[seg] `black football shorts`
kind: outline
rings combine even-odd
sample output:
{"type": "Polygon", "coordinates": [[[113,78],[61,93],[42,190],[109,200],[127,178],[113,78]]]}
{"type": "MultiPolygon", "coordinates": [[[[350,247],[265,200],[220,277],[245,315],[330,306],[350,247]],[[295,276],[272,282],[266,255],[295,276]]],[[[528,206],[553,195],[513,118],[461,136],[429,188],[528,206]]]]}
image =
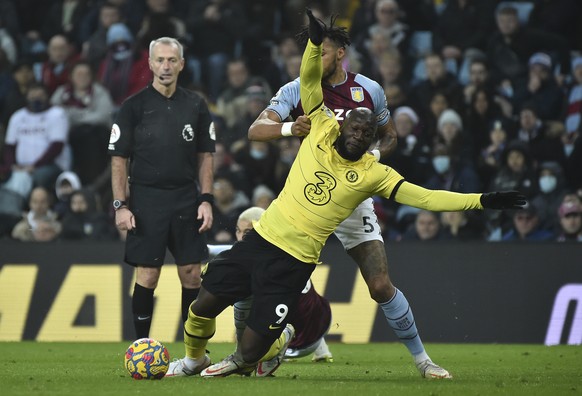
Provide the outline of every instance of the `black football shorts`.
{"type": "Polygon", "coordinates": [[[198,232],[201,222],[197,217],[198,205],[196,201],[196,192],[193,186],[171,190],[154,188],[140,185],[131,185],[130,190],[129,207],[135,218],[136,228],[128,233],[126,241],[125,261],[132,266],[159,267],[163,265],[166,252],[166,248],[171,252],[177,265],[184,265],[205,262],[208,257],[208,252],[206,235],[198,232]]]}
{"type": "Polygon", "coordinates": [[[221,253],[209,262],[207,270],[203,277],[202,286],[213,295],[227,300],[233,303],[253,295],[253,302],[246,325],[258,333],[276,339],[285,327],[296,308],[297,302],[306,283],[314,269],[315,265],[302,262],[279,248],[263,239],[256,231],[252,230],[245,235],[242,241],[235,243],[231,249],[221,253]]]}

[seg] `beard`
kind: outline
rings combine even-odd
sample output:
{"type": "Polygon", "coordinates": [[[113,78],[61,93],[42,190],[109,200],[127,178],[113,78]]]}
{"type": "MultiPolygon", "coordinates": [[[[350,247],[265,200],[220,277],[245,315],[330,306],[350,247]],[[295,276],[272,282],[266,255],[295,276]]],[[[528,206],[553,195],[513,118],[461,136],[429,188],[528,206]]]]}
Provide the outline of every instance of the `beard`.
{"type": "Polygon", "coordinates": [[[344,158],[350,161],[356,161],[360,159],[364,154],[368,149],[364,148],[356,152],[352,152],[348,150],[346,143],[345,137],[341,134],[336,141],[335,147],[339,154],[344,158]]]}

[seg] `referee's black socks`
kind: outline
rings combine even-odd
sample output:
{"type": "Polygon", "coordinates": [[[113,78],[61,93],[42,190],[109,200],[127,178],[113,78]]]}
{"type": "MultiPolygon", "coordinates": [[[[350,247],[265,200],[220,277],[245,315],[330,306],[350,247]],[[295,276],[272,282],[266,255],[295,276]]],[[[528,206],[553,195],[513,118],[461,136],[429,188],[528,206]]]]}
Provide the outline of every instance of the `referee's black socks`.
{"type": "Polygon", "coordinates": [[[149,333],[152,321],[152,317],[154,304],[154,289],[146,288],[136,283],[135,282],[132,301],[132,308],[134,325],[137,339],[149,337],[149,333]]]}

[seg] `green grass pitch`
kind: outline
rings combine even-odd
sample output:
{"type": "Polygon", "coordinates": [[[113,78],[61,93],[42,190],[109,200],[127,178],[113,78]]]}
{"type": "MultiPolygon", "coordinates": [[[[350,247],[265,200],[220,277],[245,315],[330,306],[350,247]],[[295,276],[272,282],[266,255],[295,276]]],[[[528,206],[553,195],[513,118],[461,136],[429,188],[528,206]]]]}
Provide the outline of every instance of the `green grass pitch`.
{"type": "MultiPolygon", "coordinates": [[[[562,346],[548,347],[537,345],[428,344],[427,349],[433,360],[449,370],[454,376],[454,380],[425,380],[420,377],[404,347],[395,343],[365,344],[361,345],[330,343],[330,348],[334,356],[334,363],[313,363],[307,358],[282,364],[274,378],[236,377],[203,379],[199,377],[171,378],[155,381],[139,381],[131,379],[123,367],[123,355],[129,343],[65,343],[5,342],[1,344],[0,394],[4,396],[19,395],[194,395],[214,396],[231,395],[237,396],[256,395],[331,395],[369,396],[374,395],[485,395],[582,395],[582,349],[578,346],[562,346]]],[[[232,351],[233,344],[209,344],[211,358],[217,362],[232,351]]],[[[167,344],[171,358],[183,357],[182,343],[167,344]]]]}

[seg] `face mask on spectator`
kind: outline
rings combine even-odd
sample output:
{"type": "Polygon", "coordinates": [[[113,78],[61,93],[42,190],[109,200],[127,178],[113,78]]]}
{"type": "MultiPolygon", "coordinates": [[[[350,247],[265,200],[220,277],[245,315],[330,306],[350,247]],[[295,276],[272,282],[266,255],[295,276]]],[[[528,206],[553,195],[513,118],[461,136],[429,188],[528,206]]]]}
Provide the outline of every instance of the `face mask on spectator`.
{"type": "Polygon", "coordinates": [[[574,144],[564,144],[564,152],[567,158],[568,157],[572,154],[572,153],[574,149],[574,144]]]}
{"type": "Polygon", "coordinates": [[[34,113],[38,113],[44,111],[48,107],[48,103],[45,100],[41,99],[36,99],[28,101],[27,107],[30,111],[34,113]]]}
{"type": "Polygon", "coordinates": [[[131,57],[131,48],[130,44],[126,42],[121,41],[112,45],[113,58],[116,60],[122,60],[127,59],[130,55],[131,57]]]}
{"type": "Polygon", "coordinates": [[[436,156],[432,159],[432,163],[435,170],[438,174],[443,174],[449,170],[450,166],[450,157],[448,156],[438,155],[440,156],[436,156]]]}
{"type": "Polygon", "coordinates": [[[551,175],[543,175],[545,176],[541,176],[539,180],[540,190],[545,193],[549,193],[555,190],[557,184],[557,180],[555,176],[551,175]]]}
{"type": "Polygon", "coordinates": [[[267,155],[267,152],[262,150],[252,149],[251,147],[250,152],[250,154],[253,159],[258,160],[264,159],[267,155]]]}

